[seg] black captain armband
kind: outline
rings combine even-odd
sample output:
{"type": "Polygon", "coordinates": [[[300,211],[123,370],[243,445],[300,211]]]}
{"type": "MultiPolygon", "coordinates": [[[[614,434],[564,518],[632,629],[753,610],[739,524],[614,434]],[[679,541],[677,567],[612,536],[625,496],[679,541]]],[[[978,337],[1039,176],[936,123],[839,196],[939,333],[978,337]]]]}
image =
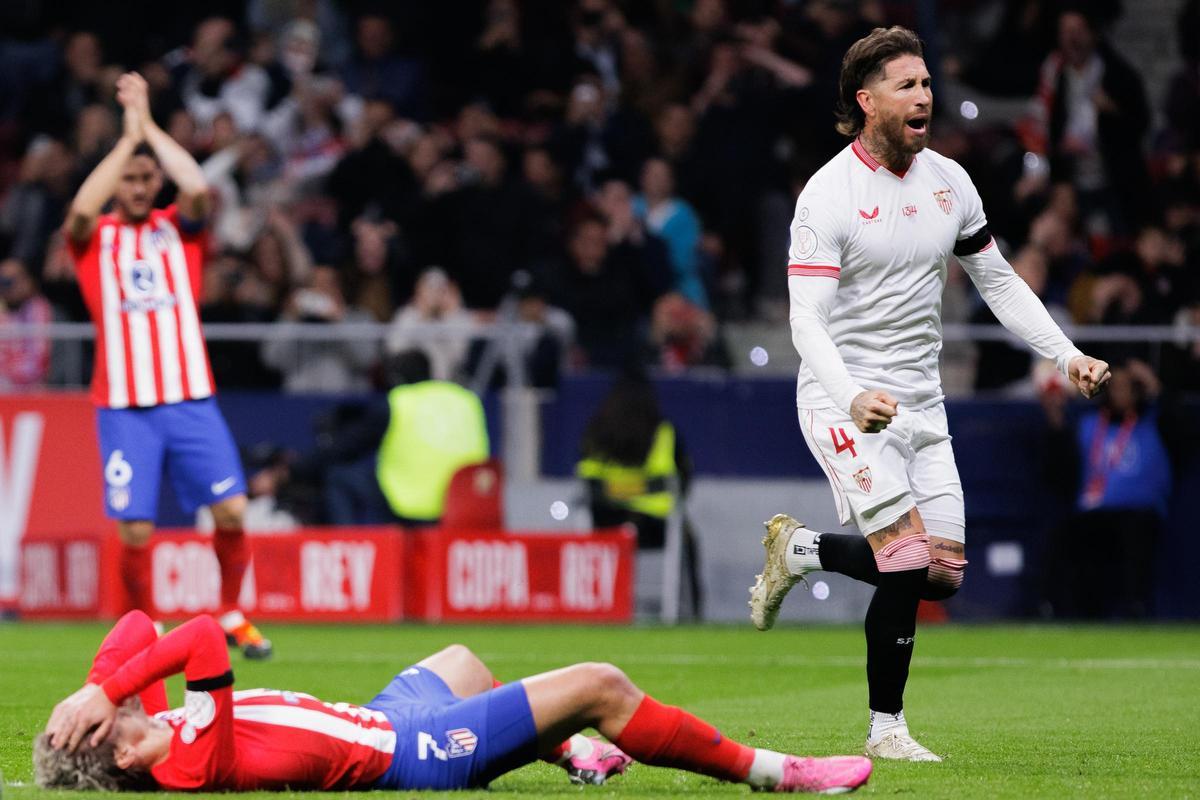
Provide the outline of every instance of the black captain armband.
{"type": "Polygon", "coordinates": [[[955,256],[968,256],[976,254],[985,249],[992,239],[992,237],[986,224],[975,233],[962,240],[958,240],[954,245],[953,252],[955,256]]]}
{"type": "Polygon", "coordinates": [[[234,676],[232,670],[228,670],[224,673],[213,677],[195,680],[187,680],[186,687],[187,691],[202,692],[208,692],[232,686],[234,682],[234,676]]]}

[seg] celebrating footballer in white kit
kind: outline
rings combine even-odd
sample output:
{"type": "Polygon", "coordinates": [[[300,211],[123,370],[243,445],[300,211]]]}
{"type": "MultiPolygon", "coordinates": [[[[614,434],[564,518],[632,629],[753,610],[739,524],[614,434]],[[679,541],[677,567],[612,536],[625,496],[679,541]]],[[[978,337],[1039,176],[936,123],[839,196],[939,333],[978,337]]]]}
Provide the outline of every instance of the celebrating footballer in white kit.
{"type": "Polygon", "coordinates": [[[908,29],[876,29],[849,49],[841,70],[838,130],[854,141],[814,174],[798,198],[792,227],[788,271],[792,340],[802,359],[796,391],[799,420],[805,440],[830,481],[841,523],[855,522],[863,536],[815,532],[783,513],[767,522],[766,563],[751,592],[752,621],[761,631],[772,627],[786,592],[808,572],[825,568],[877,586],[866,617],[870,725],[865,750],[869,756],[917,761],[942,760],[911,737],[902,710],[920,599],[946,599],[959,589],[966,566],[963,496],[948,433],[938,365],[942,339],[941,302],[949,256],[955,255],[999,320],[1040,355],[1052,359],[1087,398],[1096,394],[1108,379],[1108,364],[1081,354],[994,245],[978,193],[961,165],[925,148],[929,135],[932,97],[920,39],[908,29]]]}

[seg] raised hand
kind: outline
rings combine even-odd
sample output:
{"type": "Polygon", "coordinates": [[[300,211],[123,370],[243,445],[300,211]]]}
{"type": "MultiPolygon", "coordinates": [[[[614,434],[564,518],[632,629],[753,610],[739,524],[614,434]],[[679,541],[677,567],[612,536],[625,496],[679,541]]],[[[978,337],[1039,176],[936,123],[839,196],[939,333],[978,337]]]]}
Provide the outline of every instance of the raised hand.
{"type": "Polygon", "coordinates": [[[134,71],[122,75],[117,82],[117,99],[119,103],[125,110],[127,118],[131,110],[139,119],[142,126],[152,124],[149,101],[149,89],[148,84],[142,76],[134,71]]]}

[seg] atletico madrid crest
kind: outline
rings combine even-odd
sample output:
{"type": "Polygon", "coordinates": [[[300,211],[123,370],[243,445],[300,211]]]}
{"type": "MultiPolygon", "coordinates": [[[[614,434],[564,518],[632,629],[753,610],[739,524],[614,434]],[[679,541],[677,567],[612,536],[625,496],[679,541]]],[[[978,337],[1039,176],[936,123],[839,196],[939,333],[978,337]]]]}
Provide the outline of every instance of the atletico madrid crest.
{"type": "Polygon", "coordinates": [[[872,488],[872,480],[870,466],[864,466],[855,472],[852,477],[863,492],[869,494],[872,488]]]}
{"type": "Polygon", "coordinates": [[[933,193],[935,199],[939,207],[945,214],[949,215],[953,209],[951,190],[945,189],[933,193]]]}
{"type": "Polygon", "coordinates": [[[450,759],[471,755],[476,749],[478,738],[470,728],[461,728],[446,731],[446,751],[450,759]]]}

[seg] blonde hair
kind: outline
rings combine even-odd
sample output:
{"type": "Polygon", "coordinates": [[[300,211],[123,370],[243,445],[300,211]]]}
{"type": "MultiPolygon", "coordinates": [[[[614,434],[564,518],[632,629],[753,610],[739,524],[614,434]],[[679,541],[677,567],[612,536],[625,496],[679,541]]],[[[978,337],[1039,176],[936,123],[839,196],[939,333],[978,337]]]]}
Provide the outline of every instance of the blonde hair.
{"type": "MultiPolygon", "coordinates": [[[[157,784],[148,771],[141,769],[123,769],[117,766],[115,752],[116,743],[111,735],[94,748],[89,743],[90,731],[74,752],[53,747],[48,734],[38,734],[33,743],[34,782],[41,788],[54,788],[97,791],[143,791],[157,788],[157,784]]],[[[137,713],[142,709],[136,697],[121,706],[118,713],[137,713]]]]}

